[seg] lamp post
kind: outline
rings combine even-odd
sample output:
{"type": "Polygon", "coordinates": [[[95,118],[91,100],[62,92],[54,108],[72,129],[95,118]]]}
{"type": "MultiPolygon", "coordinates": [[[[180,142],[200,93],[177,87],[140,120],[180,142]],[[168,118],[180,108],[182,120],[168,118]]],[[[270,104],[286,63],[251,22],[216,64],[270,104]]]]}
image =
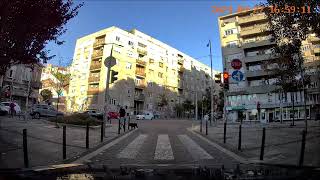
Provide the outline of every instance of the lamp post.
{"type": "Polygon", "coordinates": [[[212,70],[213,66],[212,68],[213,64],[212,55],[211,40],[209,40],[209,42],[207,46],[209,46],[210,52],[210,56],[211,72],[211,86],[210,90],[211,106],[211,111],[210,122],[214,121],[213,120],[213,116],[214,110],[213,111],[214,106],[213,97],[213,86],[214,88],[213,81],[213,68],[212,70]]]}

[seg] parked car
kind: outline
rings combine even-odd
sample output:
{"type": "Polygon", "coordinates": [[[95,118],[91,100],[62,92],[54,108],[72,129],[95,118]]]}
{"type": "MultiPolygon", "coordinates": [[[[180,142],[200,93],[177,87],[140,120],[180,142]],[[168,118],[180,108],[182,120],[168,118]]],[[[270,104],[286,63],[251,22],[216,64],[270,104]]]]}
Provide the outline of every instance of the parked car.
{"type": "Polygon", "coordinates": [[[0,115],[4,115],[8,114],[6,107],[4,105],[0,104],[0,115]]]}
{"type": "Polygon", "coordinates": [[[145,112],[142,114],[136,115],[136,120],[153,120],[154,118],[154,116],[152,112],[145,112]]]}
{"type": "Polygon", "coordinates": [[[83,112],[85,113],[83,114],[87,114],[91,116],[92,117],[94,117],[101,120],[103,119],[103,114],[102,113],[95,110],[88,110],[83,112]]]}
{"type": "Polygon", "coordinates": [[[65,115],[63,113],[56,110],[53,106],[49,105],[34,105],[31,109],[30,115],[34,118],[40,119],[39,118],[44,116],[47,117],[60,117],[65,115]]]}
{"type": "MultiPolygon", "coordinates": [[[[6,112],[9,113],[10,109],[10,103],[12,102],[1,102],[0,104],[4,106],[5,107],[3,107],[6,112]]],[[[21,109],[19,105],[18,104],[14,102],[15,106],[14,108],[15,110],[16,115],[17,114],[21,113],[21,109]]]]}

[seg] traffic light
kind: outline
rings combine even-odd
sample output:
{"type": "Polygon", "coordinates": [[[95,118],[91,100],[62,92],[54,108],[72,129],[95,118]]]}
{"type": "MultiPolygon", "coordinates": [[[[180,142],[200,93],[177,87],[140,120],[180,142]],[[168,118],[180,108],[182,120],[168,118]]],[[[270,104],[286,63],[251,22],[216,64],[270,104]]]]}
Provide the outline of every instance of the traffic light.
{"type": "Polygon", "coordinates": [[[221,73],[217,73],[219,74],[215,74],[215,83],[221,83],[221,73]]]}
{"type": "Polygon", "coordinates": [[[228,72],[224,72],[223,75],[224,89],[229,90],[229,73],[228,72]]]}
{"type": "Polygon", "coordinates": [[[111,70],[111,83],[112,83],[118,79],[117,74],[118,76],[118,72],[113,70],[111,70]]]}

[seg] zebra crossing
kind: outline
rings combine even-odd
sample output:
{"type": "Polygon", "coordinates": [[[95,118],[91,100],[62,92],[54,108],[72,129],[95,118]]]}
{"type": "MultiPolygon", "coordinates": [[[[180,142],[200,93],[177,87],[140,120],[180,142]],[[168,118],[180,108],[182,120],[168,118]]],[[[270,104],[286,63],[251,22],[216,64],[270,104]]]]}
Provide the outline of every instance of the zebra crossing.
{"type": "MultiPolygon", "coordinates": [[[[177,138],[191,156],[194,160],[208,160],[213,159],[213,157],[197,143],[187,135],[185,134],[179,134],[181,135],[177,135],[177,138]]],[[[167,134],[159,134],[157,138],[157,142],[155,150],[153,159],[156,160],[162,160],[166,161],[175,160],[173,151],[174,152],[171,145],[169,135],[167,134]]],[[[148,134],[140,134],[131,142],[126,146],[116,155],[117,158],[122,159],[136,159],[139,152],[143,147],[145,145],[149,145],[146,142],[148,138],[148,134]]],[[[172,135],[171,138],[173,138],[172,135]]]]}

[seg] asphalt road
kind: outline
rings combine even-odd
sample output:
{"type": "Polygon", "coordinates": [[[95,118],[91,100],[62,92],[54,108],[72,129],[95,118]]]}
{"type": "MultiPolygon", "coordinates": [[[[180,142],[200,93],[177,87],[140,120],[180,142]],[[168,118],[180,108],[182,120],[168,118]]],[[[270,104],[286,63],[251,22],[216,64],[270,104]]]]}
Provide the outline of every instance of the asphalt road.
{"type": "Polygon", "coordinates": [[[179,120],[157,120],[149,121],[145,120],[143,121],[138,121],[139,128],[123,139],[103,151],[96,154],[86,161],[90,162],[96,165],[107,165],[113,168],[117,168],[121,166],[140,166],[144,167],[175,166],[204,166],[219,167],[223,166],[233,168],[238,162],[224,153],[209,144],[187,130],[192,125],[191,121],[179,120]]]}

